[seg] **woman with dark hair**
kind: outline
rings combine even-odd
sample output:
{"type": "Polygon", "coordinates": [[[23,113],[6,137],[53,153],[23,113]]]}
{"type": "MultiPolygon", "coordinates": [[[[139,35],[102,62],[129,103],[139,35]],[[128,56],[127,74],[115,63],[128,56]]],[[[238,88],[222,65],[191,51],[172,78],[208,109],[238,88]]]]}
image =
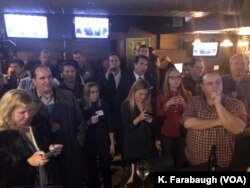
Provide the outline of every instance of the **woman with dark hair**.
{"type": "Polygon", "coordinates": [[[50,184],[58,183],[56,171],[56,167],[52,161],[56,159],[49,158],[51,154],[55,156],[61,153],[62,145],[56,144],[50,145],[49,140],[49,126],[46,126],[42,120],[32,123],[33,116],[35,112],[35,105],[31,96],[26,92],[22,90],[18,90],[14,89],[7,92],[2,98],[0,102],[0,175],[0,187],[2,188],[15,186],[19,187],[26,186],[35,186],[39,185],[42,186],[50,184]],[[54,150],[48,154],[44,152],[49,150],[54,150]]]}
{"type": "Polygon", "coordinates": [[[87,165],[87,170],[89,177],[89,188],[100,188],[101,186],[99,180],[99,173],[98,175],[99,167],[102,174],[104,188],[112,188],[111,165],[111,157],[114,153],[114,139],[113,128],[111,128],[109,106],[100,99],[99,92],[99,87],[97,83],[93,82],[88,82],[84,88],[84,103],[81,107],[83,114],[84,119],[85,119],[88,126],[86,136],[85,149],[85,153],[87,165]]]}

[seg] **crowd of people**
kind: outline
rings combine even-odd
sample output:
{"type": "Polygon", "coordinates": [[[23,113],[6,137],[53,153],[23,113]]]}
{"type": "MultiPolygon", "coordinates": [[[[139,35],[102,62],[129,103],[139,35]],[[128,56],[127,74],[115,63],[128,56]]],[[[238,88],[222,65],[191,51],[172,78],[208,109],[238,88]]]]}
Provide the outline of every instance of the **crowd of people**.
{"type": "Polygon", "coordinates": [[[229,60],[230,74],[221,76],[218,71],[206,71],[204,59],[196,57],[186,64],[183,72],[178,71],[167,55],[159,59],[147,45],[141,45],[134,60],[133,70],[125,70],[117,54],[111,53],[106,61],[103,61],[103,72],[95,73],[91,65],[87,63],[83,52],[78,49],[72,52],[72,59],[63,61],[58,66],[50,62],[50,51],[42,50],[37,60],[31,60],[26,63],[20,59],[10,59],[6,71],[2,66],[0,77],[0,187],[25,186],[29,187],[52,185],[65,188],[99,187],[112,188],[112,173],[111,169],[112,157],[119,154],[122,158],[124,170],[120,187],[125,187],[132,178],[135,164],[141,160],[154,161],[151,168],[157,171],[157,166],[155,162],[165,160],[165,166],[161,166],[158,170],[170,170],[174,171],[196,165],[202,165],[208,162],[212,147],[216,145],[217,166],[226,171],[246,171],[250,164],[249,157],[240,143],[248,137],[242,136],[247,130],[250,117],[250,99],[249,94],[250,78],[247,74],[249,61],[247,56],[243,54],[235,54],[229,60]]]}

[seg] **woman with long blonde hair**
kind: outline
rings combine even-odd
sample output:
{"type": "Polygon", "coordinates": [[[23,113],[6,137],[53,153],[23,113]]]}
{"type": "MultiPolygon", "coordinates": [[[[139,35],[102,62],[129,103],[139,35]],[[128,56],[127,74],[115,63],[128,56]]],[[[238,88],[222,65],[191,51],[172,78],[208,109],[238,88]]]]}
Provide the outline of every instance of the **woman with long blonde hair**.
{"type": "Polygon", "coordinates": [[[111,164],[111,158],[114,154],[115,150],[114,143],[114,137],[113,128],[111,124],[111,117],[110,113],[109,108],[105,102],[100,99],[99,90],[99,85],[95,82],[88,82],[84,88],[84,103],[82,109],[82,113],[85,120],[88,126],[86,137],[85,147],[87,164],[87,168],[89,176],[89,188],[96,188],[101,187],[101,182],[99,182],[99,167],[103,178],[103,182],[104,188],[108,188],[112,187],[111,164]]]}
{"type": "Polygon", "coordinates": [[[124,134],[123,155],[125,160],[129,163],[133,163],[143,159],[149,159],[155,156],[154,143],[152,131],[154,124],[154,116],[152,113],[151,101],[150,92],[150,87],[147,81],[142,79],[138,79],[132,86],[129,93],[127,99],[123,102],[121,106],[122,118],[124,129],[124,134]]]}
{"type": "Polygon", "coordinates": [[[182,75],[178,70],[174,68],[175,69],[169,69],[166,73],[164,81],[163,88],[159,93],[157,97],[157,106],[156,104],[157,117],[162,120],[162,124],[160,126],[160,135],[162,148],[163,152],[163,156],[171,156],[175,161],[176,167],[180,167],[184,162],[185,158],[184,151],[183,140],[181,136],[181,116],[185,107],[186,107],[186,103],[192,95],[191,96],[191,92],[187,91],[184,87],[182,81],[182,75]]]}

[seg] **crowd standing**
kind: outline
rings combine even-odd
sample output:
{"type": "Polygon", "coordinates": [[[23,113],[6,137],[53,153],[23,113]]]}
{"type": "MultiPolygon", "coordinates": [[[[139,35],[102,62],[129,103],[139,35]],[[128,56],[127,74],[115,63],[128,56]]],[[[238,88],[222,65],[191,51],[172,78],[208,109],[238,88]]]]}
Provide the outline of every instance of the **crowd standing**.
{"type": "Polygon", "coordinates": [[[49,50],[41,50],[39,58],[25,62],[20,59],[9,58],[8,64],[1,68],[0,85],[0,187],[21,186],[36,186],[55,185],[65,188],[99,187],[112,188],[112,174],[111,167],[113,155],[121,155],[122,165],[124,169],[120,186],[124,187],[133,180],[136,163],[142,160],[147,160],[154,171],[161,170],[176,170],[204,164],[208,162],[212,146],[216,145],[217,166],[225,170],[246,171],[250,165],[249,156],[244,152],[250,145],[241,143],[247,142],[248,136],[241,137],[246,131],[249,124],[250,102],[249,92],[250,78],[247,74],[249,62],[248,57],[242,54],[234,54],[229,61],[230,73],[222,76],[216,71],[206,71],[205,60],[201,58],[192,58],[189,63],[185,64],[183,72],[178,71],[169,57],[165,55],[161,58],[156,55],[153,49],[141,44],[134,59],[133,70],[126,70],[122,64],[118,55],[112,52],[102,63],[104,69],[98,73],[89,64],[82,50],[77,49],[72,52],[72,57],[58,64],[51,61],[49,50]],[[164,159],[166,166],[159,167],[159,163],[164,159]]]}

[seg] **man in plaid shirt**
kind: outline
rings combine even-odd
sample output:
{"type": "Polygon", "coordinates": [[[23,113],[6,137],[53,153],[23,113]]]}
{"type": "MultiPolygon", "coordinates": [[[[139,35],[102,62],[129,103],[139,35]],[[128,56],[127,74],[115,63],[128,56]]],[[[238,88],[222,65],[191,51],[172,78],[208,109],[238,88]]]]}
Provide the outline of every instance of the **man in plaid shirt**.
{"type": "Polygon", "coordinates": [[[246,126],[247,118],[246,110],[244,104],[239,100],[222,95],[222,81],[220,75],[216,72],[207,72],[201,77],[200,84],[203,94],[192,98],[188,103],[183,115],[183,119],[184,125],[187,129],[186,146],[185,150],[187,158],[192,165],[207,163],[212,145],[216,145],[216,154],[219,166],[224,168],[228,166],[231,160],[235,142],[235,135],[242,133],[246,126]]]}

